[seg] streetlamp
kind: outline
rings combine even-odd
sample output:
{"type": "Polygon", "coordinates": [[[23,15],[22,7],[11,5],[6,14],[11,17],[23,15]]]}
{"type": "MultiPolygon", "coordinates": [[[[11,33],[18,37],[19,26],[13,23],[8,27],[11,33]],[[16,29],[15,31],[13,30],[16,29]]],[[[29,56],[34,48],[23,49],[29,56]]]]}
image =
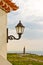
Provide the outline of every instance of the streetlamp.
{"type": "Polygon", "coordinates": [[[14,40],[19,40],[20,39],[22,34],[23,34],[25,26],[23,26],[23,25],[20,20],[19,23],[15,26],[17,34],[18,34],[18,38],[16,38],[12,35],[8,36],[8,27],[7,30],[7,41],[8,43],[8,39],[12,40],[16,39],[14,40]]]}

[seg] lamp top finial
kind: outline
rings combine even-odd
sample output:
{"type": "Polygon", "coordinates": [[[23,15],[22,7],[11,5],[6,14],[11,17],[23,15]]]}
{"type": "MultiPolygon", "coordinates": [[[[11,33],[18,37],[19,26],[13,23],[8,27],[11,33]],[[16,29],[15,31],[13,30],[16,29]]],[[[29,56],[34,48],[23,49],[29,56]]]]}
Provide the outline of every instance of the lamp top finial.
{"type": "Polygon", "coordinates": [[[19,20],[19,23],[14,27],[21,27],[25,28],[25,26],[23,26],[23,23],[22,25],[21,20],[19,20]]]}
{"type": "Polygon", "coordinates": [[[19,23],[21,23],[21,20],[19,20],[19,23]]]}

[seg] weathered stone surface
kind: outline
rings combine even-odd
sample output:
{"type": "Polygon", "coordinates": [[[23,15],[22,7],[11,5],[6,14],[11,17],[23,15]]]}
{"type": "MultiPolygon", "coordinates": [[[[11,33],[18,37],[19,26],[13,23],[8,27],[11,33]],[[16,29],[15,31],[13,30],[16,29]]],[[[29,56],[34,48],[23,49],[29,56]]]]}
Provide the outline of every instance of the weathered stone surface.
{"type": "Polygon", "coordinates": [[[8,62],[7,57],[7,30],[6,32],[7,28],[7,14],[5,13],[6,12],[0,9],[0,65],[12,65],[10,64],[12,63],[8,62]]]}
{"type": "Polygon", "coordinates": [[[5,59],[0,55],[0,65],[13,65],[5,59]]]}
{"type": "Polygon", "coordinates": [[[4,11],[0,9],[0,14],[1,12],[0,17],[0,55],[1,55],[5,58],[7,58],[7,45],[6,41],[7,35],[6,37],[6,32],[7,20],[7,15],[4,11]]]}

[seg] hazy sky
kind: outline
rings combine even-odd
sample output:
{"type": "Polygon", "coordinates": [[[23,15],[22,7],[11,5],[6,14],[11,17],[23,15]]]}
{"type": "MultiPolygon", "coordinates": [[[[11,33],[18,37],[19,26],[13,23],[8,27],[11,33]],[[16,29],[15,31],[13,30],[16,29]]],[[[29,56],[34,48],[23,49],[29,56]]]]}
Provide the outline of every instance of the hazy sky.
{"type": "MultiPolygon", "coordinates": [[[[20,19],[21,21],[25,27],[25,30],[23,35],[22,36],[21,40],[15,42],[15,39],[14,41],[10,41],[8,45],[8,51],[12,50],[10,51],[14,50],[12,51],[20,49],[22,49],[25,45],[26,47],[26,49],[29,50],[38,50],[36,51],[40,50],[39,51],[41,50],[42,52],[43,48],[43,0],[13,0],[13,2],[15,2],[19,7],[20,8],[16,11],[13,11],[8,14],[8,27],[12,29],[14,29],[14,30],[12,33],[12,31],[8,33],[10,34],[10,33],[14,34],[15,30],[15,28],[14,28],[15,26],[19,21],[20,19]],[[22,42],[22,43],[21,44],[21,42],[22,42]],[[17,49],[17,48],[18,48],[19,49],[17,49]]],[[[16,32],[15,34],[17,35],[16,32]]],[[[17,36],[16,35],[16,37],[17,37],[17,36]]]]}

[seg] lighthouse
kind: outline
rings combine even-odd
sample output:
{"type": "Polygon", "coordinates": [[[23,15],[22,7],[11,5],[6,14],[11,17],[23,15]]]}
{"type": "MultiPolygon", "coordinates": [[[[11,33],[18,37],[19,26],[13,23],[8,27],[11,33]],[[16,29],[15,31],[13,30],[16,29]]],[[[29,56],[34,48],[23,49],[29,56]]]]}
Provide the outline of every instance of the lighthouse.
{"type": "Polygon", "coordinates": [[[0,65],[11,65],[11,64],[7,59],[7,13],[10,13],[12,10],[15,11],[19,8],[18,7],[14,2],[13,4],[12,0],[0,0],[0,65]]]}

